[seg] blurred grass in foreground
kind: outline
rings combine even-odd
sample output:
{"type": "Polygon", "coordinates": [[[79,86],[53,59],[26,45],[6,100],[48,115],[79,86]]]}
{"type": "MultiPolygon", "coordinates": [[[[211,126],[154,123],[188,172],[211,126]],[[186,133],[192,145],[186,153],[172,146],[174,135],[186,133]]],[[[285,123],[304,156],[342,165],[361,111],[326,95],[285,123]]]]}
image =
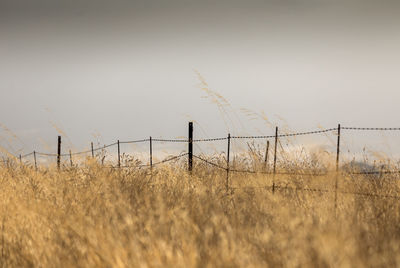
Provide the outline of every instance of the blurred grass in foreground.
{"type": "MultiPolygon", "coordinates": [[[[149,169],[130,168],[121,170],[104,168],[95,161],[89,159],[79,167],[65,168],[59,171],[54,167],[41,168],[36,172],[34,168],[13,163],[0,167],[0,249],[2,267],[237,267],[359,267],[400,266],[400,203],[398,199],[344,194],[338,194],[336,211],[334,206],[335,174],[316,177],[295,175],[275,176],[276,185],[306,188],[329,189],[328,193],[279,189],[273,194],[270,188],[261,188],[272,184],[272,175],[231,173],[230,180],[231,191],[226,192],[225,186],[226,172],[196,161],[191,177],[187,172],[185,159],[156,167],[150,175],[149,169]]],[[[347,191],[399,195],[398,174],[378,177],[363,175],[352,176],[344,175],[339,177],[338,189],[347,191]]],[[[290,165],[290,171],[302,171],[302,165],[290,165]]],[[[308,171],[320,167],[307,165],[304,169],[308,171]]],[[[222,163],[223,159],[210,159],[222,163]]]]}

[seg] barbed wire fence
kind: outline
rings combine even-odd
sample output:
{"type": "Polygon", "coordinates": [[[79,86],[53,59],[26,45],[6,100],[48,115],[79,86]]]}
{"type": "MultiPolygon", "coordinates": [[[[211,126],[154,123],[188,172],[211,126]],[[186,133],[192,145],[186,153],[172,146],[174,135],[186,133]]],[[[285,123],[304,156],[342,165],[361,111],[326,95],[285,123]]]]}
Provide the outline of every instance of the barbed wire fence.
{"type": "MultiPolygon", "coordinates": [[[[95,148],[91,142],[91,149],[86,151],[62,153],[61,142],[61,136],[58,136],[57,149],[57,153],[48,153],[35,151],[23,155],[15,156],[11,156],[1,159],[0,163],[6,164],[18,161],[22,164],[24,159],[33,158],[33,164],[36,170],[38,169],[37,157],[54,157],[57,162],[57,167],[61,169],[61,159],[66,157],[69,158],[70,165],[73,166],[73,157],[80,155],[91,154],[91,158],[95,158],[95,153],[99,152],[111,147],[117,146],[117,165],[103,166],[106,168],[116,169],[131,168],[135,167],[140,168],[152,168],[156,166],[186,157],[188,157],[188,171],[192,173],[193,167],[193,158],[210,166],[226,172],[226,189],[235,189],[235,187],[230,187],[230,173],[265,174],[273,175],[272,186],[263,186],[260,188],[271,188],[273,192],[276,190],[285,189],[321,192],[329,192],[329,190],[313,189],[306,188],[301,189],[285,186],[280,186],[275,184],[275,175],[324,176],[329,173],[316,173],[277,171],[277,146],[280,138],[293,137],[328,133],[332,133],[337,136],[336,153],[336,175],[340,170],[340,147],[341,137],[343,130],[354,131],[400,131],[400,128],[342,127],[339,123],[336,128],[332,128],[312,131],[292,133],[284,133],[280,134],[277,126],[275,129],[275,135],[241,136],[232,136],[229,134],[225,137],[198,139],[193,139],[193,123],[189,121],[189,128],[188,139],[170,139],[152,138],[124,141],[119,140],[113,143],[95,148]],[[261,140],[267,140],[267,144],[264,163],[265,168],[269,159],[270,139],[274,139],[273,154],[273,163],[272,170],[264,168],[263,170],[239,169],[231,168],[230,163],[230,158],[231,140],[261,140]],[[205,157],[193,154],[193,143],[215,142],[216,141],[227,141],[226,160],[225,165],[213,162],[205,157]],[[149,143],[149,160],[148,164],[132,165],[121,165],[121,144],[138,144],[149,143]],[[158,162],[153,162],[153,142],[170,143],[188,143],[188,151],[174,156],[170,156],[158,162]]],[[[399,170],[372,170],[374,171],[354,172],[349,172],[350,174],[357,175],[392,174],[400,174],[399,170]]],[[[336,179],[335,194],[340,193],[346,194],[346,192],[338,192],[337,183],[337,174],[336,179]]]]}

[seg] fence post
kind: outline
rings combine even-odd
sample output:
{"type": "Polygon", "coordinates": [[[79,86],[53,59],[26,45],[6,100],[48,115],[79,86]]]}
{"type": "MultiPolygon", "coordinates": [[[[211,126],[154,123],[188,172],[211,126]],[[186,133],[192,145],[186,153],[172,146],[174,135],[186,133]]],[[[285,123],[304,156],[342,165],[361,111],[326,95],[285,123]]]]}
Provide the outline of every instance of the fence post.
{"type": "Polygon", "coordinates": [[[268,165],[269,149],[270,144],[269,140],[267,140],[266,151],[264,165],[264,170],[267,171],[268,167],[267,169],[268,165]]]}
{"type": "Polygon", "coordinates": [[[153,159],[152,154],[153,156],[152,151],[152,138],[151,135],[149,140],[150,146],[150,165],[151,171],[153,167],[153,164],[152,157],[153,159]]]}
{"type": "Polygon", "coordinates": [[[277,151],[278,135],[278,127],[276,127],[275,136],[274,152],[274,156],[273,173],[273,180],[272,191],[274,194],[275,188],[275,179],[276,169],[277,155],[277,151]]]}
{"type": "Polygon", "coordinates": [[[20,153],[19,157],[20,165],[22,165],[22,157],[20,153]]]}
{"type": "Polygon", "coordinates": [[[57,157],[57,165],[58,169],[60,169],[61,159],[61,136],[58,136],[58,142],[57,157]]]}
{"type": "Polygon", "coordinates": [[[228,140],[227,157],[227,167],[226,172],[227,170],[226,179],[226,189],[228,192],[229,188],[229,179],[230,163],[230,146],[231,136],[232,135],[228,134],[228,140]]]}
{"type": "Polygon", "coordinates": [[[121,167],[120,156],[120,142],[118,139],[117,143],[118,147],[118,167],[120,168],[121,167]]]}
{"type": "Polygon", "coordinates": [[[334,201],[335,217],[337,217],[337,198],[338,184],[339,170],[339,166],[340,148],[341,128],[341,126],[339,123],[338,126],[338,131],[337,148],[336,166],[335,183],[335,197],[334,201]]]}
{"type": "Polygon", "coordinates": [[[188,171],[191,172],[192,172],[193,168],[193,122],[189,122],[189,126],[188,132],[189,130],[188,137],[189,137],[188,142],[188,171]]]}
{"type": "Polygon", "coordinates": [[[36,155],[36,151],[33,152],[34,158],[34,162],[36,172],[37,170],[37,162],[36,155]]]}
{"type": "Polygon", "coordinates": [[[103,158],[102,156],[101,163],[102,161],[102,166],[104,166],[104,161],[106,156],[105,155],[106,145],[104,145],[102,152],[103,158]]]}
{"type": "Polygon", "coordinates": [[[336,165],[336,170],[338,173],[339,169],[339,164],[340,150],[340,146],[341,130],[341,126],[342,125],[338,124],[338,133],[337,144],[337,148],[336,165]]]}
{"type": "Polygon", "coordinates": [[[91,142],[91,148],[92,158],[94,158],[94,149],[93,142],[91,142]]]}
{"type": "Polygon", "coordinates": [[[70,162],[71,167],[73,167],[72,155],[71,150],[69,150],[70,162]]]}

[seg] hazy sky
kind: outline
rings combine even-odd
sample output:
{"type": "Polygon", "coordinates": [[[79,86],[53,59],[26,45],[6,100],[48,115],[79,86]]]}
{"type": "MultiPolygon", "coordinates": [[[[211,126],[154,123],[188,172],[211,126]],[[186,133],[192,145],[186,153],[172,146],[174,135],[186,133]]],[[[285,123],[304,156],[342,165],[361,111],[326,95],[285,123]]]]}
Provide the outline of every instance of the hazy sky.
{"type": "Polygon", "coordinates": [[[94,135],[101,135],[101,142],[110,143],[118,139],[135,139],[150,136],[175,137],[187,135],[187,120],[196,120],[196,136],[224,136],[229,131],[234,134],[272,134],[271,127],[261,117],[262,112],[273,124],[288,125],[297,131],[315,129],[319,126],[334,127],[339,123],[346,125],[399,127],[400,103],[400,6],[397,1],[376,0],[354,1],[314,0],[236,1],[146,0],[140,1],[58,0],[0,0],[0,123],[13,131],[19,137],[9,145],[9,134],[0,128],[0,145],[11,151],[41,149],[44,143],[55,144],[57,128],[62,129],[77,148],[82,148],[95,139],[94,135]],[[202,88],[198,73],[206,82],[210,90],[224,97],[231,106],[223,106],[230,116],[220,112],[218,107],[202,88]],[[259,115],[247,116],[242,108],[248,109],[259,115]]]}

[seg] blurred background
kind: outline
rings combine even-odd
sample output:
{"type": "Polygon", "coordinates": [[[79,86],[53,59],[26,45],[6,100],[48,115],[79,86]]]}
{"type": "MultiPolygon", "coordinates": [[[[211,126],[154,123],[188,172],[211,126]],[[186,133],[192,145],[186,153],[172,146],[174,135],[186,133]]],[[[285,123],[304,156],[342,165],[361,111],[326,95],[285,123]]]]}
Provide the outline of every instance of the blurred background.
{"type": "MultiPolygon", "coordinates": [[[[162,138],[185,138],[187,134],[187,121],[195,121],[195,138],[219,137],[228,135],[272,135],[277,125],[286,133],[336,127],[339,122],[344,126],[371,127],[400,127],[400,108],[399,104],[400,36],[399,32],[400,6],[399,1],[353,0],[257,0],[237,1],[233,0],[205,1],[181,0],[111,1],[95,0],[66,1],[38,0],[0,0],[0,146],[6,151],[16,155],[38,150],[55,153],[57,136],[62,134],[64,150],[85,150],[93,142],[97,145],[113,143],[118,139],[127,140],[155,137],[162,138]]],[[[350,158],[368,152],[397,157],[400,150],[400,133],[356,132],[347,131],[343,135],[343,149],[350,158]]],[[[335,151],[335,135],[296,139],[297,144],[321,149],[331,153],[335,151]]],[[[225,150],[226,144],[201,146],[194,150],[225,150]]],[[[177,145],[172,148],[159,145],[158,151],[183,151],[186,145],[177,145]]],[[[126,151],[146,152],[148,147],[125,147],[126,151]]],[[[237,150],[245,150],[249,147],[244,141],[235,145],[237,150]]]]}

